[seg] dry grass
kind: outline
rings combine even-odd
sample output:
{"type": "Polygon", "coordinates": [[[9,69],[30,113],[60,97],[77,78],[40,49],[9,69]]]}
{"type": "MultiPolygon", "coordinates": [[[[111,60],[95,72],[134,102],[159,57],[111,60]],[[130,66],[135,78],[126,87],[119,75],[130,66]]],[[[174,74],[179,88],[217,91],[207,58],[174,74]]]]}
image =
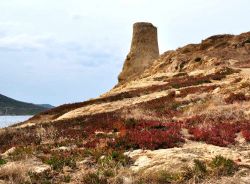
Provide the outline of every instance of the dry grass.
{"type": "Polygon", "coordinates": [[[159,119],[157,118],[155,113],[149,110],[141,108],[134,108],[132,109],[124,109],[122,110],[121,115],[122,119],[131,119],[142,120],[140,119],[147,120],[163,120],[159,118],[159,119]]]}
{"type": "Polygon", "coordinates": [[[215,119],[232,120],[239,120],[246,119],[248,118],[245,112],[247,110],[247,106],[243,104],[238,103],[229,105],[227,105],[221,95],[214,95],[214,96],[210,96],[202,100],[188,106],[183,115],[187,117],[197,115],[204,115],[206,118],[205,117],[204,121],[207,119],[212,119],[217,120],[215,119]]]}
{"type": "Polygon", "coordinates": [[[0,180],[4,180],[6,183],[11,184],[17,184],[26,183],[30,183],[30,178],[28,174],[29,169],[26,165],[19,163],[20,164],[14,163],[12,164],[8,164],[1,167],[0,168],[0,180]]]}

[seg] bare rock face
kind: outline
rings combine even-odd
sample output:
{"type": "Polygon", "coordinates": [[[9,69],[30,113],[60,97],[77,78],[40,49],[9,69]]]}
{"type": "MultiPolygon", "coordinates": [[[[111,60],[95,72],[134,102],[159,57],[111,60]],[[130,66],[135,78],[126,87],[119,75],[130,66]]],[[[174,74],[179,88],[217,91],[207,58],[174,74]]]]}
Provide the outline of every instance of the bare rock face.
{"type": "Polygon", "coordinates": [[[143,73],[144,70],[150,66],[153,62],[153,61],[159,57],[159,52],[157,36],[157,28],[150,23],[140,22],[133,24],[133,35],[132,42],[129,54],[128,54],[124,64],[123,69],[118,78],[119,82],[122,83],[130,80],[134,77],[139,75],[143,73]]]}

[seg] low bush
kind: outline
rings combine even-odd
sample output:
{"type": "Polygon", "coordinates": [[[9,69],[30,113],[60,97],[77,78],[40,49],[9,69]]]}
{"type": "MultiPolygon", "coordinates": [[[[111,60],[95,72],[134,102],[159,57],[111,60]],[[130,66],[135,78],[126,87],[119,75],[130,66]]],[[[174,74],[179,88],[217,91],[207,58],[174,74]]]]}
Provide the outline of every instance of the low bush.
{"type": "Polygon", "coordinates": [[[219,146],[227,146],[235,143],[236,133],[238,133],[240,130],[238,126],[233,124],[227,123],[219,123],[217,124],[209,125],[199,128],[201,127],[193,127],[189,128],[189,133],[193,135],[193,137],[192,139],[196,141],[203,141],[209,144],[211,144],[219,146]]]}
{"type": "Polygon", "coordinates": [[[1,158],[0,159],[0,166],[6,164],[7,162],[7,161],[1,158]]]}
{"type": "Polygon", "coordinates": [[[46,161],[44,162],[50,165],[51,165],[52,169],[55,170],[62,170],[64,166],[68,166],[72,168],[72,169],[76,168],[76,163],[75,158],[70,155],[59,154],[55,154],[57,155],[54,155],[50,158],[48,160],[44,160],[46,161]]]}
{"type": "Polygon", "coordinates": [[[226,146],[235,144],[235,140],[236,136],[237,133],[242,132],[242,134],[246,141],[250,141],[250,125],[249,121],[245,120],[241,120],[241,121],[237,119],[236,120],[232,119],[225,120],[224,116],[223,118],[218,117],[214,119],[212,118],[207,118],[201,115],[202,116],[194,116],[190,118],[185,120],[182,124],[182,127],[188,129],[190,134],[192,135],[191,140],[198,141],[202,141],[211,144],[219,146],[226,146]]]}
{"type": "Polygon", "coordinates": [[[164,184],[176,182],[179,180],[180,180],[180,176],[179,174],[171,173],[170,173],[166,171],[161,171],[157,173],[154,180],[155,183],[164,184]]]}
{"type": "Polygon", "coordinates": [[[250,128],[247,130],[242,130],[242,134],[246,141],[250,142],[250,128]]]}
{"type": "Polygon", "coordinates": [[[65,175],[63,180],[64,180],[65,183],[70,183],[71,179],[72,178],[68,175],[65,175]]]}
{"type": "Polygon", "coordinates": [[[125,127],[128,129],[134,128],[136,126],[137,122],[135,119],[131,118],[130,119],[126,119],[124,122],[125,127]]]}
{"type": "Polygon", "coordinates": [[[212,169],[212,173],[217,176],[231,175],[234,174],[234,173],[237,169],[237,165],[231,160],[223,157],[219,155],[219,156],[214,157],[210,164],[210,166],[212,169]]]}
{"type": "Polygon", "coordinates": [[[97,174],[99,173],[89,173],[85,175],[84,176],[82,179],[82,183],[91,184],[106,184],[108,183],[106,178],[102,178],[97,174]]]}
{"type": "Polygon", "coordinates": [[[116,146],[118,147],[122,147],[126,149],[132,148],[137,149],[137,148],[148,149],[170,148],[179,145],[177,144],[184,141],[181,134],[180,133],[180,125],[177,123],[165,123],[155,122],[151,121],[153,122],[143,122],[137,123],[136,127],[132,129],[128,129],[126,135],[117,139],[116,140],[116,146]]]}
{"type": "Polygon", "coordinates": [[[172,173],[165,170],[158,170],[160,171],[144,174],[142,174],[136,177],[135,181],[132,183],[139,184],[151,184],[155,183],[160,184],[177,183],[181,183],[183,181],[181,173],[172,173]]]}
{"type": "Polygon", "coordinates": [[[204,161],[203,161],[196,159],[194,161],[194,165],[193,172],[195,177],[202,178],[207,174],[207,167],[204,161]]]}
{"type": "Polygon", "coordinates": [[[53,174],[55,173],[49,171],[49,170],[41,173],[36,173],[30,172],[28,173],[30,178],[30,183],[35,184],[35,183],[39,184],[37,183],[42,184],[50,184],[55,183],[54,181],[55,179],[53,174]]]}

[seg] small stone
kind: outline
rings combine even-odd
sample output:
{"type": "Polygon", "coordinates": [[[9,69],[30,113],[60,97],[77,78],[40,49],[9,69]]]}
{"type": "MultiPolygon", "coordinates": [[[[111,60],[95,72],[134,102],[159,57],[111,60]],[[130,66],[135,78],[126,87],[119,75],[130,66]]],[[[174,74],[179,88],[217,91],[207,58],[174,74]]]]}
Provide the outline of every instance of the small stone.
{"type": "Polygon", "coordinates": [[[64,166],[63,169],[63,173],[69,173],[73,172],[73,169],[68,166],[64,166]]]}

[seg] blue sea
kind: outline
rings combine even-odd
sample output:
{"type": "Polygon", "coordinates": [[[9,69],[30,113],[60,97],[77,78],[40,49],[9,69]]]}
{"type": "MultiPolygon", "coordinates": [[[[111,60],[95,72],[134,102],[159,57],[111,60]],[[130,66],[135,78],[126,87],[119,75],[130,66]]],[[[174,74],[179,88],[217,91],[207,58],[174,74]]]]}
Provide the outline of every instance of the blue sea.
{"type": "Polygon", "coordinates": [[[33,116],[0,116],[0,128],[2,128],[18,123],[22,122],[26,120],[27,120],[33,116]]]}

